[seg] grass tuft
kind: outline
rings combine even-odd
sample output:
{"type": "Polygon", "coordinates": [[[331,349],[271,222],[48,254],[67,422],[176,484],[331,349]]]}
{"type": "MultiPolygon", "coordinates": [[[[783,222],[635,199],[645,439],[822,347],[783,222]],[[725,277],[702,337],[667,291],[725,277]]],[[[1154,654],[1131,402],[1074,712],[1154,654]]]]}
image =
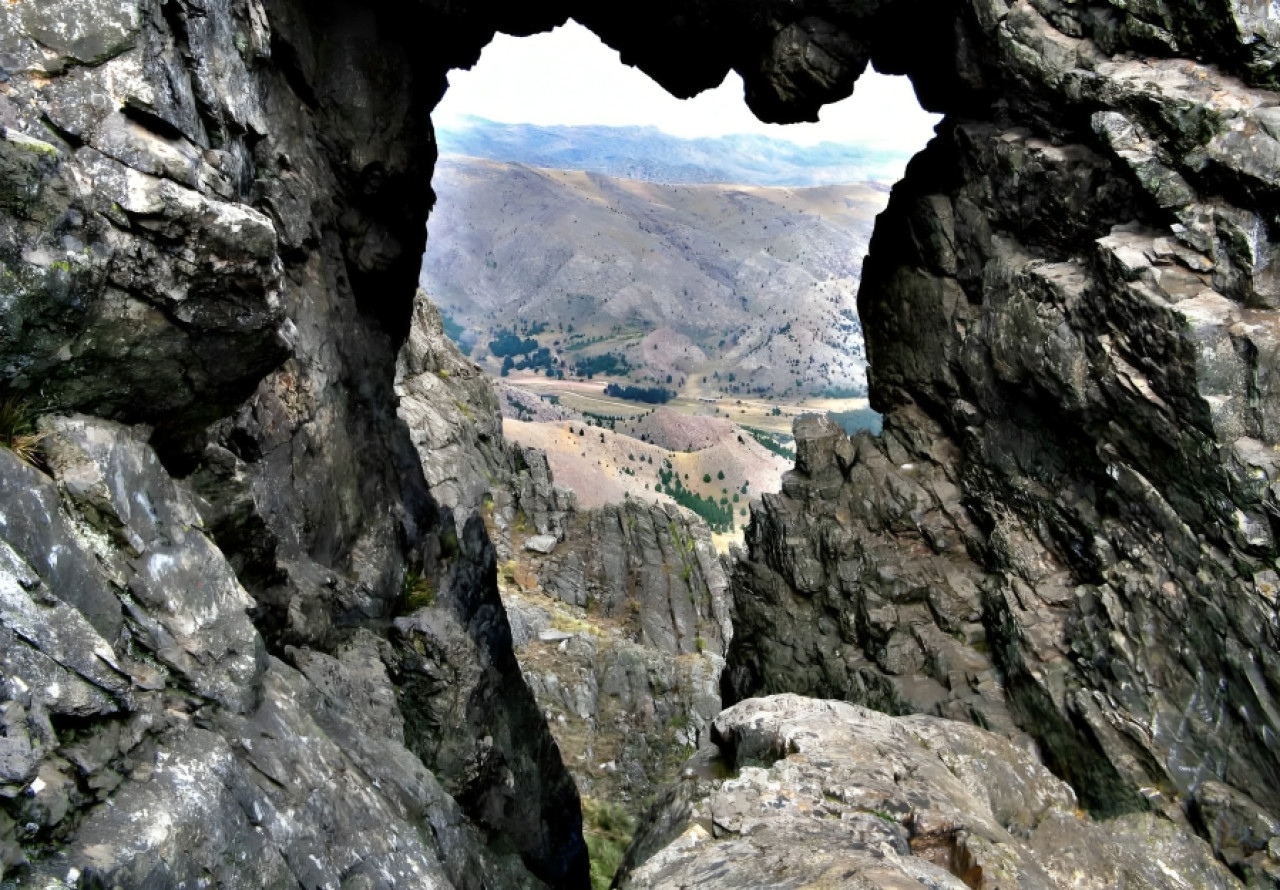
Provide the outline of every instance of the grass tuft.
{"type": "Polygon", "coordinates": [[[432,579],[414,567],[408,567],[405,572],[402,588],[405,612],[411,612],[432,606],[436,597],[436,590],[432,579]]]}
{"type": "Polygon", "coordinates": [[[41,447],[45,434],[36,430],[36,413],[29,403],[15,396],[9,396],[0,402],[0,445],[10,450],[22,461],[34,467],[40,468],[43,461],[43,455],[41,447]]]}
{"type": "Polygon", "coordinates": [[[590,876],[593,890],[608,890],[613,878],[632,839],[635,828],[633,819],[620,804],[582,797],[584,837],[588,846],[590,863],[590,876]]]}

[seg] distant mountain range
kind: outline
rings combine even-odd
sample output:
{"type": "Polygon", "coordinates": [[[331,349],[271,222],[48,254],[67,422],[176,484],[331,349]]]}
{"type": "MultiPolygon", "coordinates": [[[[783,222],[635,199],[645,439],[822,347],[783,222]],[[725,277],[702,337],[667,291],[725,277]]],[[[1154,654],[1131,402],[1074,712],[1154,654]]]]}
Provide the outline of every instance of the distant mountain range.
{"type": "Polygon", "coordinates": [[[546,168],[595,172],[614,177],[675,184],[725,184],[802,187],[867,182],[893,183],[900,178],[911,153],[829,142],[808,146],[759,135],[733,135],[715,138],[685,139],[671,136],[653,127],[560,126],[500,123],[468,116],[456,124],[436,130],[441,153],[546,168]]]}

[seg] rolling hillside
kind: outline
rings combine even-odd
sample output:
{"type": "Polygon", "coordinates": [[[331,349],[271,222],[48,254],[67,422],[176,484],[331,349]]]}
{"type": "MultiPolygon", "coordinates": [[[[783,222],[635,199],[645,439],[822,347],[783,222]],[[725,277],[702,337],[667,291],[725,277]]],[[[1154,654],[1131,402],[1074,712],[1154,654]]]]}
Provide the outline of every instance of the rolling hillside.
{"type": "MultiPolygon", "coordinates": [[[[748,519],[747,507],[752,498],[779,489],[782,476],[794,463],[767,449],[744,430],[726,422],[726,428],[707,429],[712,435],[704,446],[690,451],[666,448],[605,429],[574,422],[525,422],[506,417],[503,422],[503,436],[524,446],[544,450],[557,485],[575,490],[580,508],[593,508],[630,498],[661,503],[674,501],[689,508],[690,498],[714,501],[721,512],[717,514],[694,508],[717,532],[717,545],[722,549],[740,538],[748,519]]],[[[711,418],[684,418],[705,421],[711,418]]]]}
{"type": "Polygon", "coordinates": [[[476,359],[496,375],[504,361],[486,345],[503,333],[546,349],[541,366],[567,373],[600,373],[700,395],[756,394],[781,399],[863,386],[866,363],[854,298],[874,216],[887,202],[887,189],[873,184],[795,188],[713,185],[666,185],[581,172],[545,169],[451,156],[440,161],[434,183],[439,199],[429,225],[430,240],[421,275],[422,287],[462,329],[476,359]],[[616,356],[593,365],[585,359],[616,356]]]}

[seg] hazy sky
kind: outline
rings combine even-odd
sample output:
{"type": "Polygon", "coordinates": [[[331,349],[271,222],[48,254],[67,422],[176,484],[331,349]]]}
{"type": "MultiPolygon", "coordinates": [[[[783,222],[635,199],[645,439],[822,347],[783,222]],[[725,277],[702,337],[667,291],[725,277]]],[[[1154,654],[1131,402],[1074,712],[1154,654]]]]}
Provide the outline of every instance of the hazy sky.
{"type": "Polygon", "coordinates": [[[572,22],[551,32],[520,39],[498,34],[472,70],[450,72],[450,89],[433,116],[438,124],[447,126],[467,114],[504,122],[549,125],[591,124],[617,126],[651,124],[671,134],[685,137],[716,136],[734,133],[759,133],[807,144],[830,140],[916,152],[931,136],[938,117],[921,111],[907,78],[878,75],[870,67],[858,81],[852,97],[822,110],[819,124],[771,125],[758,122],[744,104],[741,78],[732,71],[720,86],[689,100],[676,100],[638,70],[621,64],[617,54],[584,27],[572,22]]]}

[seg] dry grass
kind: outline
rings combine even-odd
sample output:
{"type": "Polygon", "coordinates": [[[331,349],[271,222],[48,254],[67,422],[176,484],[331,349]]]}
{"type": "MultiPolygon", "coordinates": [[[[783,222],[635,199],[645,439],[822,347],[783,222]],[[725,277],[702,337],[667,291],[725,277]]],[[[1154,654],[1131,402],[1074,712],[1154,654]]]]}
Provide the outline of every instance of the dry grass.
{"type": "Polygon", "coordinates": [[[41,444],[46,435],[36,429],[36,413],[29,403],[15,396],[10,396],[0,401],[0,445],[10,450],[22,461],[32,466],[39,467],[43,464],[43,454],[41,444]]]}

